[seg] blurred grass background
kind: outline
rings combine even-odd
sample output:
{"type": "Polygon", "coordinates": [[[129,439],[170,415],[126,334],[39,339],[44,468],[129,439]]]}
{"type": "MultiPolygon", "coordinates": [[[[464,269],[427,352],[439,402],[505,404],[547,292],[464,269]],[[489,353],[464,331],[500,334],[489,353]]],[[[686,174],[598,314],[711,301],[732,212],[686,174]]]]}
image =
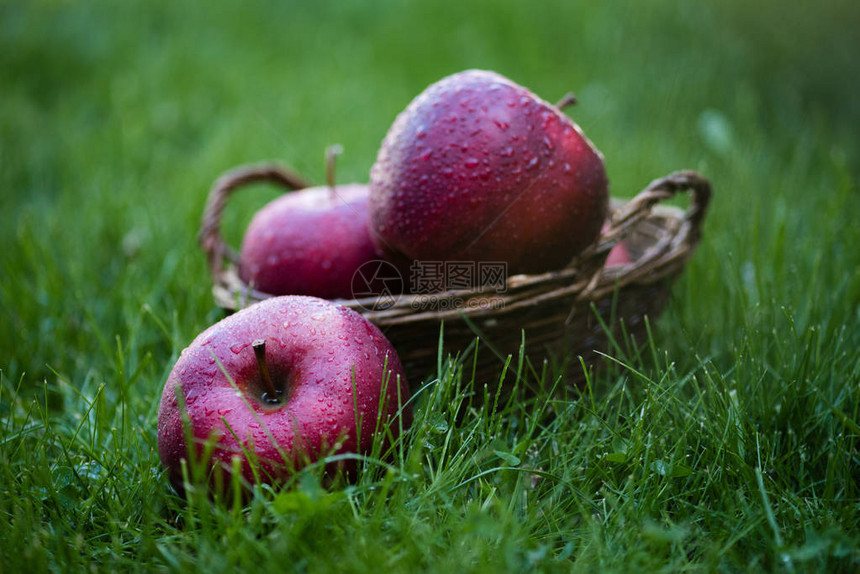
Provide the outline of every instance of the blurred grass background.
{"type": "MultiPolygon", "coordinates": [[[[657,329],[656,348],[682,372],[713,367],[723,385],[748,394],[757,431],[780,419],[802,427],[804,417],[829,416],[834,405],[847,421],[843,428],[828,418],[811,449],[846,453],[842,479],[859,480],[857,449],[860,328],[860,153],[860,66],[857,62],[860,5],[851,0],[791,4],[771,0],[698,3],[667,0],[521,3],[483,0],[427,2],[172,2],[118,3],[89,0],[0,1],[0,363],[5,445],[17,440],[15,412],[28,396],[47,402],[43,434],[76,427],[75,391],[89,398],[101,392],[108,406],[127,405],[140,418],[131,421],[145,451],[155,444],[155,410],[163,381],[180,349],[220,316],[211,299],[209,279],[195,237],[209,185],[222,171],[241,163],[276,158],[317,182],[323,181],[325,146],[341,143],[338,181],[366,181],[379,144],[395,115],[430,82],[465,68],[492,68],[552,101],[573,90],[580,103],[568,112],[604,153],[613,195],[630,197],[653,179],[679,169],[699,169],[716,188],[703,240],[657,329]],[[815,402],[807,411],[779,411],[779,399],[811,363],[815,402]],[[802,352],[818,352],[803,366],[802,352]]],[[[273,194],[262,188],[234,200],[228,212],[227,235],[236,245],[251,213],[273,194]]],[[[30,483],[20,449],[4,449],[4,497],[17,499],[30,483]]],[[[857,544],[858,500],[829,501],[849,508],[845,534],[857,544]]],[[[125,470],[130,482],[142,468],[158,474],[151,451],[125,470]]],[[[756,544],[751,544],[733,564],[757,564],[756,544]]],[[[26,519],[4,536],[25,541],[26,519]]],[[[595,381],[597,395],[611,393],[611,377],[595,381]]],[[[26,516],[49,523],[36,504],[26,516]]],[[[456,541],[437,542],[454,553],[456,541]]],[[[33,534],[46,546],[51,534],[33,534]]],[[[7,504],[5,521],[18,511],[7,504]]],[[[153,478],[156,493],[168,489],[153,478]]]]}

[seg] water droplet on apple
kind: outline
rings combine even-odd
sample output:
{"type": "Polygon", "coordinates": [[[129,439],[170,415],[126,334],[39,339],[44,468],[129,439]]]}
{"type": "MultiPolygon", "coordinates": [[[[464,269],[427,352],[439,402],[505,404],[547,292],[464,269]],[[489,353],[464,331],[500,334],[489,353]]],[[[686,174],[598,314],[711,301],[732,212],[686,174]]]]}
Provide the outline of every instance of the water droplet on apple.
{"type": "Polygon", "coordinates": [[[543,138],[543,143],[547,151],[553,151],[555,147],[553,143],[549,137],[545,135],[543,138]]]}

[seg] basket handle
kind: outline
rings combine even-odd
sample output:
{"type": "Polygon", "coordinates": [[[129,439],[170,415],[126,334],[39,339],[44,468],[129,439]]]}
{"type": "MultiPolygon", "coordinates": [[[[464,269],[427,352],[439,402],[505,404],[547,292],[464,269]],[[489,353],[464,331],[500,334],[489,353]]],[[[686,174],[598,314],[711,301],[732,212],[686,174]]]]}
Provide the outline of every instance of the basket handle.
{"type": "Polygon", "coordinates": [[[210,190],[201,220],[201,226],[198,236],[198,241],[207,258],[207,263],[212,276],[217,277],[222,271],[223,262],[226,258],[237,264],[239,258],[235,251],[226,244],[220,231],[221,218],[228,199],[236,189],[249,184],[264,182],[277,184],[288,189],[296,190],[308,187],[307,183],[299,176],[275,164],[250,164],[237,167],[221,175],[214,183],[210,190]]]}
{"type": "Polygon", "coordinates": [[[670,198],[680,192],[688,191],[692,193],[691,203],[684,214],[683,222],[689,225],[688,239],[693,246],[701,240],[701,230],[707,208],[712,194],[710,182],[702,175],[694,171],[679,171],[653,181],[642,191],[612,215],[609,228],[601,239],[612,239],[624,234],[624,230],[634,226],[649,215],[652,209],[657,203],[670,198]]]}
{"type": "MultiPolygon", "coordinates": [[[[603,275],[605,259],[612,247],[626,236],[634,227],[647,218],[658,203],[682,191],[692,191],[692,197],[690,205],[680,220],[680,230],[676,238],[683,237],[683,242],[690,247],[696,246],[701,238],[701,228],[711,195],[711,187],[709,181],[699,173],[692,171],[679,171],[653,181],[632,199],[610,215],[608,228],[602,233],[597,241],[584,251],[572,262],[571,267],[582,269],[586,283],[577,298],[582,299],[592,297],[598,288],[603,275]]],[[[625,276],[629,280],[636,278],[644,269],[643,264],[646,258],[638,261],[637,266],[625,276]]],[[[655,258],[659,255],[658,251],[653,251],[650,256],[655,258]]]]}

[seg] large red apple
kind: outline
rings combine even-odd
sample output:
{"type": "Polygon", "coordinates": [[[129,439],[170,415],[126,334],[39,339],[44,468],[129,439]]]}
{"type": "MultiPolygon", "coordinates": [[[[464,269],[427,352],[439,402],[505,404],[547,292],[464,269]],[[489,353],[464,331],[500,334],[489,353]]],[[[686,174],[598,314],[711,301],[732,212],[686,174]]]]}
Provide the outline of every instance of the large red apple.
{"type": "Polygon", "coordinates": [[[385,138],[371,172],[370,221],[379,246],[393,260],[507,262],[509,274],[542,272],[563,266],[596,238],[608,211],[608,185],[602,156],[576,125],[556,107],[497,73],[472,69],[443,79],[424,90],[396,119],[385,138]]]}
{"type": "Polygon", "coordinates": [[[310,295],[329,299],[353,297],[352,286],[353,275],[364,264],[381,258],[371,239],[368,227],[368,187],[360,184],[348,184],[334,187],[315,187],[288,193],[273,200],[256,213],[246,231],[241,247],[239,273],[243,281],[258,290],[273,295],[310,295]]]}
{"type": "Polygon", "coordinates": [[[173,485],[182,488],[181,467],[191,448],[201,457],[207,439],[215,441],[208,467],[218,473],[230,470],[235,456],[247,482],[256,480],[248,455],[259,463],[260,481],[267,483],[283,482],[299,466],[332,453],[365,453],[371,448],[377,427],[392,422],[389,436],[396,437],[402,425],[394,417],[401,416],[403,429],[411,423],[411,410],[405,404],[410,395],[402,367],[395,351],[377,327],[350,309],[313,297],[289,296],[272,298],[231,315],[204,331],[183,351],[165,383],[158,417],[158,450],[173,485]],[[183,407],[186,411],[192,445],[186,444],[183,407]]]}

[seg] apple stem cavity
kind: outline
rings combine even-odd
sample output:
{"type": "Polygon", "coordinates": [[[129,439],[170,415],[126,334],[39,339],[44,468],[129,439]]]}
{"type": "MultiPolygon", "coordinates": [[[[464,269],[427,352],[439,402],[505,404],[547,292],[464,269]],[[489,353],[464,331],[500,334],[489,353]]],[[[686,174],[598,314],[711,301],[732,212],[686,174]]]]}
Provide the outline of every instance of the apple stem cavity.
{"type": "Polygon", "coordinates": [[[326,148],[326,183],[330,191],[330,196],[333,201],[336,197],[335,184],[335,172],[337,156],[343,152],[343,148],[339,143],[326,148]]]}
{"type": "Polygon", "coordinates": [[[568,92],[557,102],[556,106],[560,111],[566,108],[577,104],[578,100],[573,92],[568,92]]]}
{"type": "Polygon", "coordinates": [[[261,397],[264,402],[272,405],[281,403],[282,391],[275,388],[266,361],[266,343],[265,339],[257,339],[252,344],[258,367],[265,389],[261,397]]]}

